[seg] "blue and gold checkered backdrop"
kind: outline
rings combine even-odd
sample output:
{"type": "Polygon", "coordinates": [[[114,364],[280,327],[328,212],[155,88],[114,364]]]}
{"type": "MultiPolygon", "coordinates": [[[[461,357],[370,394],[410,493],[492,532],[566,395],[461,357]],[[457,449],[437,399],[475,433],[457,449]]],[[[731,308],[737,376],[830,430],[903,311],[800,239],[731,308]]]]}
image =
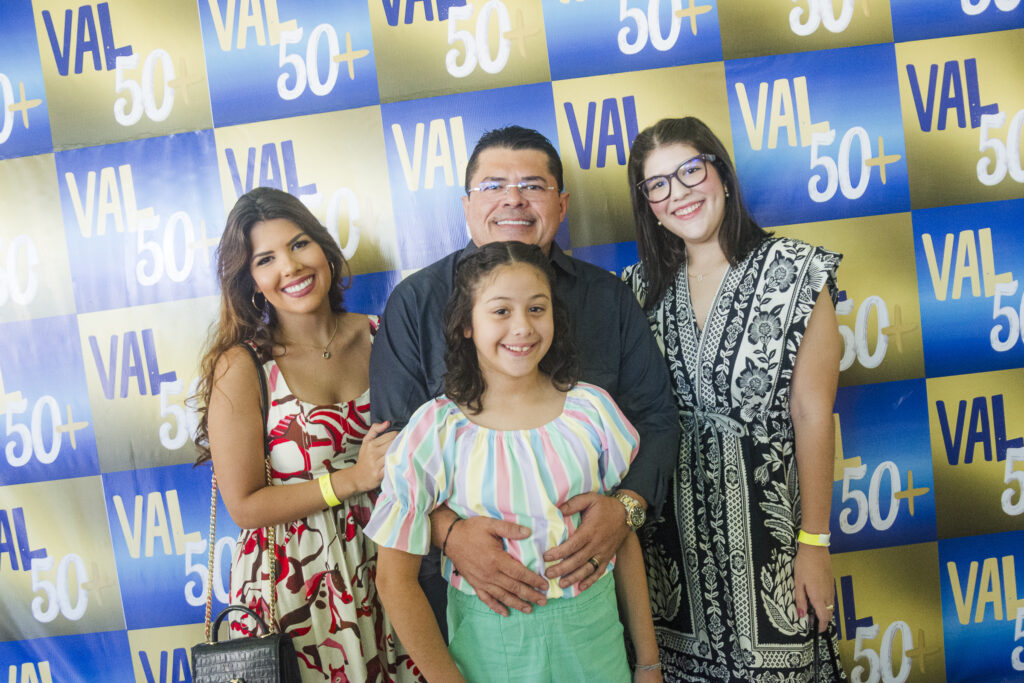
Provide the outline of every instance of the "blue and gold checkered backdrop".
{"type": "Polygon", "coordinates": [[[235,529],[223,509],[217,539],[208,539],[209,468],[192,469],[195,413],[185,400],[195,386],[198,352],[218,309],[213,255],[228,210],[239,195],[260,184],[283,188],[303,199],[336,236],[356,273],[348,307],[378,313],[397,280],[465,243],[466,228],[459,201],[467,153],[482,132],[511,122],[537,128],[556,143],[565,162],[571,209],[557,241],[576,256],[616,271],[636,259],[624,166],[633,136],[661,117],[693,114],[709,122],[733,153],[744,193],[762,225],[844,253],[838,318],[845,348],[835,413],[836,449],[832,527],[838,628],[844,662],[854,681],[999,681],[1024,679],[1024,151],[1024,3],[1017,0],[150,0],[2,0],[0,27],[0,680],[16,683],[89,680],[190,681],[188,649],[201,639],[208,542],[216,543],[215,607],[223,606],[235,529]]]}

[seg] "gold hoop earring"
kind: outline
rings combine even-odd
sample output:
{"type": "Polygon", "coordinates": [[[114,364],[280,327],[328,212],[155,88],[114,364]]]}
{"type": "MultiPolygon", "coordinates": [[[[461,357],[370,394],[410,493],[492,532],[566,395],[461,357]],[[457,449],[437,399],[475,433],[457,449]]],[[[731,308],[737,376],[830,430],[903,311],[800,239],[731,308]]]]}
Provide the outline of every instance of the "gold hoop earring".
{"type": "Polygon", "coordinates": [[[329,260],[329,262],[328,260],[331,275],[331,279],[332,283],[334,282],[335,278],[335,268],[333,262],[329,260]]]}
{"type": "Polygon", "coordinates": [[[258,312],[262,314],[266,305],[266,297],[258,290],[254,290],[254,291],[251,297],[251,301],[253,306],[258,312]],[[263,298],[263,305],[256,304],[255,295],[260,294],[263,298]]]}

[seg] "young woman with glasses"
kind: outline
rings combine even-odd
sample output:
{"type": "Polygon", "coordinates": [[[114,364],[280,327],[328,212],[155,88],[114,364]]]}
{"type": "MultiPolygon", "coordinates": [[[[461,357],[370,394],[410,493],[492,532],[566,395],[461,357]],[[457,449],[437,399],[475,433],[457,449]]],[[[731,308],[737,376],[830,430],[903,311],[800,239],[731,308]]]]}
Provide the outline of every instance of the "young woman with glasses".
{"type": "Polygon", "coordinates": [[[723,144],[702,121],[689,117],[663,120],[640,133],[631,148],[628,170],[640,260],[622,275],[635,292],[662,347],[671,373],[683,431],[675,480],[661,519],[653,520],[642,535],[654,619],[665,681],[808,680],[816,669],[819,681],[844,680],[834,637],[812,638],[807,615],[813,609],[824,632],[833,617],[833,579],[828,546],[834,445],[832,408],[837,387],[840,344],[835,313],[837,254],[790,239],[773,237],[759,227],[744,207],[734,167],[723,144]]]}

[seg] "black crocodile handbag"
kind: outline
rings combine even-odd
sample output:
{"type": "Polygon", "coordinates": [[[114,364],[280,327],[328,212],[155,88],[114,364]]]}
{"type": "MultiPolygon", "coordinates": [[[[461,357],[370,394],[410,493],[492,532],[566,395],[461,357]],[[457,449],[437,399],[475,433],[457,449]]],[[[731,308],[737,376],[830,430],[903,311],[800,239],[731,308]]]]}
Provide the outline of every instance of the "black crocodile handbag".
{"type": "Polygon", "coordinates": [[[270,632],[266,624],[255,612],[244,606],[234,605],[225,608],[214,621],[210,642],[196,644],[191,651],[194,683],[227,683],[237,681],[241,683],[298,683],[301,679],[291,635],[270,632]],[[222,621],[231,611],[241,611],[250,615],[262,630],[262,636],[218,641],[217,634],[222,621]]]}

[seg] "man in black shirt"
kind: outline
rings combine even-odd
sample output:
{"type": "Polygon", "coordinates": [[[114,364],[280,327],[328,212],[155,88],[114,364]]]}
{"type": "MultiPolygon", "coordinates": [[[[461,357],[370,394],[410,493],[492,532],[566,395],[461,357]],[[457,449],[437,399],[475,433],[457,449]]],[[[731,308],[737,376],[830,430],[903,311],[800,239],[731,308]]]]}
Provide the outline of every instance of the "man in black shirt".
{"type": "MultiPolygon", "coordinates": [[[[656,514],[667,492],[678,451],[679,423],[667,369],[644,315],[631,292],[608,271],[568,256],[552,241],[568,208],[569,195],[563,187],[561,162],[552,144],[537,131],[513,126],[485,133],[467,162],[464,209],[472,240],[466,247],[409,276],[396,286],[388,301],[373,347],[370,366],[372,420],[389,420],[393,429],[401,429],[419,406],[444,392],[444,359],[443,312],[452,290],[455,270],[460,260],[488,242],[514,240],[538,245],[549,252],[557,277],[555,292],[569,312],[572,330],[580,350],[581,379],[606,389],[640,433],[639,452],[615,495],[591,493],[576,496],[563,507],[564,514],[582,513],[581,525],[567,541],[547,552],[545,560],[556,563],[546,573],[568,586],[578,582],[588,588],[625,538],[643,520],[645,509],[656,514]]],[[[476,516],[454,527],[457,516],[445,506],[431,514],[432,543],[439,547],[446,542],[446,553],[483,602],[505,616],[509,607],[529,612],[531,603],[543,604],[547,582],[505,553],[501,538],[526,538],[530,530],[511,523],[476,516]]],[[[436,559],[424,561],[420,580],[444,632],[444,586],[436,559]]]]}

